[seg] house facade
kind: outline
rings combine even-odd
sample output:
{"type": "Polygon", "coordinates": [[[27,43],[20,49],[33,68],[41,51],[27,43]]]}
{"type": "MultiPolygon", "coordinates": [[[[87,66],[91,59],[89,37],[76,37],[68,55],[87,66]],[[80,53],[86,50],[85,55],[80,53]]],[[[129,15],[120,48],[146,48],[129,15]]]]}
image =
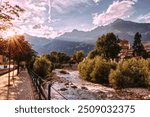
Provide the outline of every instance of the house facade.
{"type": "Polygon", "coordinates": [[[121,50],[119,54],[119,58],[124,59],[124,58],[132,56],[132,49],[130,44],[128,40],[122,39],[124,40],[121,40],[119,44],[121,48],[121,50]]]}
{"type": "Polygon", "coordinates": [[[4,56],[0,55],[0,64],[4,63],[3,62],[3,57],[4,56]]]}

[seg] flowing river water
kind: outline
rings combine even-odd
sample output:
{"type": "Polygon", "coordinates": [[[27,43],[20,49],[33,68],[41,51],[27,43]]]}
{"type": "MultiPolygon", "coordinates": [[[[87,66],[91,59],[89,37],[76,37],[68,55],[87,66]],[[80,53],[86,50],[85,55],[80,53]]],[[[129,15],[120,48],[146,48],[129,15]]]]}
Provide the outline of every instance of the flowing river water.
{"type": "Polygon", "coordinates": [[[137,89],[139,88],[131,89],[127,89],[119,90],[119,91],[114,89],[110,87],[104,86],[100,84],[91,83],[81,79],[79,76],[79,72],[77,71],[66,70],[65,69],[66,73],[61,73],[62,69],[57,69],[54,71],[59,78],[60,76],[60,79],[64,79],[60,82],[59,81],[54,82],[52,86],[55,89],[52,89],[51,93],[52,99],[56,100],[60,99],[62,100],[66,98],[66,99],[71,100],[91,100],[116,99],[150,99],[150,91],[147,89],[137,89]],[[55,91],[56,90],[58,91],[55,91]],[[61,96],[62,95],[64,96],[61,96]]]}

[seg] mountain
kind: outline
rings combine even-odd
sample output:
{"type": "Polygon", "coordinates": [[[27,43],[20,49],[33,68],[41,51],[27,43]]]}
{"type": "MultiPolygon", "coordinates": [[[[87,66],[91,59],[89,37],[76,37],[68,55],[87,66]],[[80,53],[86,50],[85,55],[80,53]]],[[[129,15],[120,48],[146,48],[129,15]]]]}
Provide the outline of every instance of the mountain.
{"type": "Polygon", "coordinates": [[[69,55],[71,55],[76,51],[80,50],[84,50],[85,54],[86,54],[95,47],[93,46],[95,45],[89,44],[88,44],[81,42],[74,42],[59,40],[54,39],[53,41],[52,39],[52,41],[41,48],[40,48],[38,52],[39,52],[39,54],[49,53],[53,51],[63,52],[69,55]]]}
{"type": "Polygon", "coordinates": [[[37,37],[31,36],[27,34],[24,35],[26,40],[30,43],[35,51],[39,53],[37,54],[44,54],[49,53],[53,51],[64,52],[68,54],[69,55],[73,54],[75,52],[73,51],[83,50],[84,50],[84,51],[86,54],[95,47],[93,46],[95,45],[89,44],[88,44],[81,42],[76,42],[68,41],[53,39],[48,39],[40,37],[37,37]]]}
{"type": "Polygon", "coordinates": [[[125,21],[121,19],[117,19],[117,20],[110,24],[105,26],[100,26],[90,31],[85,32],[83,31],[73,30],[72,32],[68,32],[64,34],[59,37],[58,37],[55,39],[69,41],[82,42],[91,43],[95,43],[95,41],[96,41],[98,37],[102,35],[110,32],[114,32],[120,39],[126,39],[131,42],[133,41],[135,33],[138,32],[140,32],[142,35],[143,41],[147,41],[150,40],[150,23],[137,23],[129,21],[125,21]]]}
{"type": "Polygon", "coordinates": [[[51,42],[51,39],[47,39],[42,37],[38,37],[27,35],[29,34],[24,34],[26,40],[32,45],[33,49],[34,49],[38,52],[40,48],[41,48],[45,45],[51,42]]]}
{"type": "Polygon", "coordinates": [[[70,55],[71,54],[75,51],[78,50],[84,50],[86,53],[93,49],[96,41],[98,37],[109,32],[113,32],[121,39],[126,39],[130,42],[132,43],[136,32],[140,32],[142,35],[142,40],[145,41],[150,41],[150,23],[137,23],[129,21],[125,21],[121,19],[117,19],[117,20],[110,24],[105,26],[100,26],[90,31],[79,31],[75,29],[71,32],[67,32],[60,36],[54,39],[48,39],[40,37],[35,37],[25,34],[25,38],[33,45],[33,49],[35,49],[39,54],[48,53],[52,51],[57,51],[64,52],[70,55]]]}

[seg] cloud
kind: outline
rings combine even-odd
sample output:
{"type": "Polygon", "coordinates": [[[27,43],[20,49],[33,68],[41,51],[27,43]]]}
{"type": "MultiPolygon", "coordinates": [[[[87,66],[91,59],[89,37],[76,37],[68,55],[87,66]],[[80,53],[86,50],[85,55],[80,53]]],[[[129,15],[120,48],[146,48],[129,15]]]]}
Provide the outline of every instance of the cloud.
{"type": "Polygon", "coordinates": [[[96,3],[103,1],[101,0],[92,0],[96,3]]]}
{"type": "MultiPolygon", "coordinates": [[[[76,13],[76,10],[81,10],[76,6],[85,5],[91,5],[96,4],[102,1],[103,0],[51,0],[53,1],[52,6],[52,16],[58,16],[56,17],[51,19],[51,16],[49,8],[49,0],[2,0],[4,1],[8,1],[13,5],[18,5],[24,9],[25,9],[25,13],[21,14],[19,21],[17,18],[15,21],[13,21],[14,26],[18,28],[17,29],[21,30],[24,32],[34,36],[38,36],[50,38],[54,38],[64,33],[66,31],[62,29],[61,28],[61,32],[57,27],[54,27],[59,25],[62,20],[61,18],[63,17],[67,17],[68,19],[67,19],[69,22],[69,17],[71,19],[68,15],[67,12],[72,13],[72,8],[76,13]],[[56,11],[56,15],[54,14],[56,11]],[[48,22],[51,20],[52,22],[48,22]],[[54,29],[57,28],[57,30],[54,29]],[[66,15],[67,13],[67,16],[66,15]],[[56,24],[57,23],[59,24],[56,24]]],[[[66,29],[64,28],[72,29],[67,27],[70,27],[68,26],[67,26],[63,28],[66,29]]],[[[82,28],[84,28],[83,25],[82,28]]],[[[60,25],[59,27],[61,27],[60,25]]],[[[78,28],[78,25],[77,26],[78,28]]]]}
{"type": "Polygon", "coordinates": [[[53,0],[52,5],[53,8],[60,13],[64,13],[68,11],[68,8],[72,8],[70,7],[74,8],[73,7],[81,4],[85,4],[89,5],[93,3],[91,2],[98,3],[103,0],[53,0]]]}
{"type": "Polygon", "coordinates": [[[139,22],[150,23],[150,12],[144,15],[142,15],[136,18],[138,19],[135,19],[139,22]]]}
{"type": "Polygon", "coordinates": [[[128,18],[132,15],[134,10],[134,6],[137,1],[138,0],[124,0],[120,1],[118,0],[116,1],[115,1],[109,6],[107,10],[100,14],[94,14],[93,19],[93,24],[98,26],[99,25],[106,25],[114,21],[118,18],[119,18],[123,19],[128,18]]]}

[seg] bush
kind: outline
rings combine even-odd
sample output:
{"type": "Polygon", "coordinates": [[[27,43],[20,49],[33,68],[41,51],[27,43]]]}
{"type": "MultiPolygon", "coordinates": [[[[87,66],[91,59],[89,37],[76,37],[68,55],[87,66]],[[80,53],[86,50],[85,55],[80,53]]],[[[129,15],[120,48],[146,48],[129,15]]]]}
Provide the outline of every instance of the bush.
{"type": "Polygon", "coordinates": [[[149,73],[150,69],[148,69],[147,65],[148,65],[146,60],[142,59],[139,60],[135,59],[130,59],[125,61],[124,61],[118,64],[117,69],[115,70],[111,70],[111,72],[109,76],[109,82],[112,86],[121,88],[134,87],[147,87],[149,84],[150,79],[148,78],[150,78],[150,74],[149,73]]]}
{"type": "Polygon", "coordinates": [[[76,51],[73,55],[73,60],[77,63],[81,62],[84,58],[85,54],[84,56],[84,51],[82,50],[78,51],[76,51]]]}
{"type": "Polygon", "coordinates": [[[108,77],[111,69],[115,67],[115,63],[106,61],[106,60],[99,56],[98,56],[93,59],[85,58],[87,59],[85,59],[78,65],[78,69],[80,74],[83,79],[93,82],[98,83],[108,83],[108,77]]]}
{"type": "Polygon", "coordinates": [[[91,50],[88,54],[88,58],[92,59],[96,57],[97,56],[101,56],[102,53],[97,49],[93,49],[95,50],[91,50]]]}
{"type": "Polygon", "coordinates": [[[47,59],[44,57],[40,57],[36,59],[33,66],[34,71],[41,77],[44,78],[47,76],[48,76],[48,74],[52,72],[53,68],[53,66],[51,62],[47,59]]]}

